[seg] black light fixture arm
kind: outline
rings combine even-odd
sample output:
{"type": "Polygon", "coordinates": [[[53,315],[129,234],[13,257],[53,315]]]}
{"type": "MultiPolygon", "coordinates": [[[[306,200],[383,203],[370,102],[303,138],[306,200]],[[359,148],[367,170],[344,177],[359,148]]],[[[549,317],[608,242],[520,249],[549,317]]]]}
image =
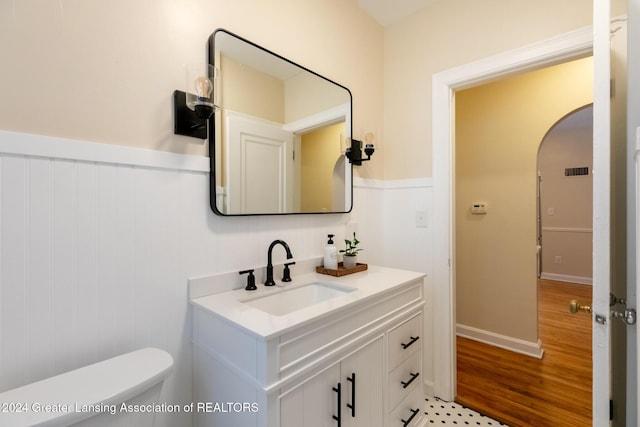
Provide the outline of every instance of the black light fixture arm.
{"type": "Polygon", "coordinates": [[[362,141],[351,139],[351,147],[347,148],[345,154],[351,163],[358,166],[362,165],[362,162],[371,160],[371,156],[372,156],[375,150],[374,145],[369,143],[365,144],[364,153],[367,157],[363,159],[362,152],[362,141]]]}

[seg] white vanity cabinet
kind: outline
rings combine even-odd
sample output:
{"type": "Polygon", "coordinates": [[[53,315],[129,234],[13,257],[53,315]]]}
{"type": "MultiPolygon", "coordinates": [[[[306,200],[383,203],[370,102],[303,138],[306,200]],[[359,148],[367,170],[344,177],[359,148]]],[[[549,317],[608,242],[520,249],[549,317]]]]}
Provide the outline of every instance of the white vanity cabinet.
{"type": "Polygon", "coordinates": [[[384,427],[384,417],[381,403],[383,399],[383,337],[378,337],[341,361],[329,367],[320,373],[305,380],[291,389],[283,391],[280,396],[280,427],[322,427],[326,426],[359,427],[384,427]]]}
{"type": "MultiPolygon", "coordinates": [[[[222,427],[415,427],[424,422],[424,405],[422,368],[423,340],[422,327],[424,303],[422,274],[375,267],[347,278],[307,277],[308,280],[332,281],[356,289],[347,295],[283,316],[268,315],[231,299],[224,300],[228,295],[219,294],[192,299],[193,323],[195,402],[212,404],[213,410],[196,413],[197,425],[222,427]],[[215,410],[215,404],[226,404],[226,410],[215,410]]],[[[229,291],[241,302],[244,291],[229,291]]]]}

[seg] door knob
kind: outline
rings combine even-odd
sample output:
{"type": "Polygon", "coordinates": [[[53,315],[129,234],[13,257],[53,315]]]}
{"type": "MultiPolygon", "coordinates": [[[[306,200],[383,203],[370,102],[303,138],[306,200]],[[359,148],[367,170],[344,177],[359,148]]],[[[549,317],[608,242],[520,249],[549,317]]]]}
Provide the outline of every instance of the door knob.
{"type": "Polygon", "coordinates": [[[569,311],[573,314],[580,312],[585,312],[590,313],[593,311],[592,310],[591,306],[587,305],[581,305],[576,299],[570,301],[569,307],[569,311]]]}

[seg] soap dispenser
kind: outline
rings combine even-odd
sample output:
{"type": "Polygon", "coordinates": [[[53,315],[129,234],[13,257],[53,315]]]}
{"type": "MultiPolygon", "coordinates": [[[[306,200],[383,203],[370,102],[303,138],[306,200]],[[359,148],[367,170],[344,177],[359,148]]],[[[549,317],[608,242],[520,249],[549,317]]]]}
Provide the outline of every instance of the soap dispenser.
{"type": "Polygon", "coordinates": [[[329,269],[336,270],[338,269],[337,254],[338,252],[336,247],[334,244],[333,239],[334,235],[329,233],[328,238],[328,242],[324,249],[324,268],[329,269]]]}

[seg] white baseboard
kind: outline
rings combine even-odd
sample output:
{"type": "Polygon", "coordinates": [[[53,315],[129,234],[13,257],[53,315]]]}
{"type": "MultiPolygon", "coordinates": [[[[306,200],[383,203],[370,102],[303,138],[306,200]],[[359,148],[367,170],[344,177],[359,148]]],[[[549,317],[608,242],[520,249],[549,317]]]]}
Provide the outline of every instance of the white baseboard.
{"type": "Polygon", "coordinates": [[[591,277],[584,277],[567,275],[550,273],[546,273],[542,272],[540,276],[543,279],[559,281],[588,285],[592,285],[593,282],[591,277]]]}
{"type": "Polygon", "coordinates": [[[425,379],[423,382],[423,391],[425,395],[431,396],[435,396],[435,391],[434,382],[430,380],[425,379]]]}
{"type": "Polygon", "coordinates": [[[530,342],[515,338],[502,335],[492,332],[464,325],[456,324],[456,334],[459,336],[481,342],[511,351],[536,358],[541,359],[544,353],[541,340],[534,342],[530,342]]]}

